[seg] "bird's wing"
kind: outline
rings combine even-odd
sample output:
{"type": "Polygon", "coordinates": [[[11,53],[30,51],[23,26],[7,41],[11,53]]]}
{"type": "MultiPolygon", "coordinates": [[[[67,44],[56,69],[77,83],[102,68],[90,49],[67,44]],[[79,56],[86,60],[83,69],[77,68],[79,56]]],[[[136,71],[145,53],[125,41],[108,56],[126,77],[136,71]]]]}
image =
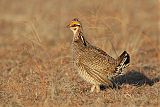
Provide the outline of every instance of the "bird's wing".
{"type": "Polygon", "coordinates": [[[100,74],[104,74],[105,76],[112,75],[110,74],[114,73],[116,66],[116,60],[108,55],[107,53],[100,49],[95,47],[89,47],[85,49],[87,50],[83,52],[80,57],[79,62],[92,69],[93,69],[100,74]]]}
{"type": "Polygon", "coordinates": [[[100,72],[96,70],[87,66],[88,65],[84,65],[83,63],[77,63],[78,68],[80,71],[81,72],[85,72],[86,76],[91,76],[87,78],[91,78],[90,77],[92,78],[96,81],[102,84],[111,85],[112,87],[112,82],[107,78],[103,72],[99,73],[100,72]]]}
{"type": "Polygon", "coordinates": [[[110,61],[108,62],[114,62],[116,60],[110,56],[104,51],[101,49],[97,47],[90,45],[88,49],[91,51],[93,51],[105,57],[110,61]]]}

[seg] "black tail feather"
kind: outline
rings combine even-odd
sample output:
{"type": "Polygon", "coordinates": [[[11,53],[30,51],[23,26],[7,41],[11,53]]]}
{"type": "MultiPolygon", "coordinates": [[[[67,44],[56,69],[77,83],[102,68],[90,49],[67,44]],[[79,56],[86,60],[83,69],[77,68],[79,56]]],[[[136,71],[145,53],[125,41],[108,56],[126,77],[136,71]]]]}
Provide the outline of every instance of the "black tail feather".
{"type": "Polygon", "coordinates": [[[115,70],[116,74],[121,75],[119,74],[123,74],[123,69],[128,66],[130,62],[130,58],[129,54],[125,51],[118,57],[117,62],[118,60],[118,64],[115,70]]]}

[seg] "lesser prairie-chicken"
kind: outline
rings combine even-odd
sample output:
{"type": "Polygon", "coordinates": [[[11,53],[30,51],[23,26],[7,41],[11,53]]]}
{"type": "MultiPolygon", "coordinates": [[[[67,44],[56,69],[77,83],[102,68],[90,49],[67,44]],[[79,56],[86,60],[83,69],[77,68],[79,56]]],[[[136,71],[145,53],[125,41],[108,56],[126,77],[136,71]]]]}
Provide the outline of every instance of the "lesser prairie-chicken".
{"type": "Polygon", "coordinates": [[[90,44],[84,37],[84,35],[82,25],[78,18],[74,18],[68,26],[73,32],[74,33],[73,38],[72,44],[73,58],[74,65],[76,68],[80,76],[85,80],[93,85],[91,88],[91,92],[93,92],[95,88],[98,93],[100,90],[100,85],[114,86],[110,79],[113,76],[118,74],[118,75],[122,73],[123,68],[124,68],[128,65],[130,61],[130,57],[128,53],[125,51],[116,59],[115,59],[110,56],[105,52],[99,48],[96,47],[90,44]]]}

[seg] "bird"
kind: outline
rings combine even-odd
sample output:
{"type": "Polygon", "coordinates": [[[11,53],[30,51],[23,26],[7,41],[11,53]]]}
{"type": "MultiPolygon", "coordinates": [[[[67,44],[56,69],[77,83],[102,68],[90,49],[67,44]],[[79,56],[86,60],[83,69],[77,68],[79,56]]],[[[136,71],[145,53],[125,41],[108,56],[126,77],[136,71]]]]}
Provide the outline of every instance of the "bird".
{"type": "Polygon", "coordinates": [[[127,67],[128,66],[130,62],[130,58],[129,54],[125,51],[117,58],[115,59],[109,55],[106,52],[99,48],[93,45],[85,39],[85,37],[81,21],[77,18],[74,18],[67,26],[73,33],[72,48],[71,47],[72,52],[72,56],[73,62],[75,68],[78,72],[79,76],[83,78],[84,80],[92,85],[91,88],[90,92],[95,92],[93,91],[100,92],[101,89],[100,88],[101,85],[114,87],[113,86],[113,82],[111,80],[111,78],[118,75],[122,75],[124,74],[123,69],[127,67]]]}

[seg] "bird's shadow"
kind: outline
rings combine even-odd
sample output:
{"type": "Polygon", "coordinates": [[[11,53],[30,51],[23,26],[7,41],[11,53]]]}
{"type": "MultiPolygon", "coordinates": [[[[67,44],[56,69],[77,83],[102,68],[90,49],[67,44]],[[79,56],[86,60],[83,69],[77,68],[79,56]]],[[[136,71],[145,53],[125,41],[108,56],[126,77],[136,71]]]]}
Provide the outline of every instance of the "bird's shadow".
{"type": "MultiPolygon", "coordinates": [[[[152,79],[149,78],[142,73],[138,71],[134,70],[131,70],[131,71],[123,75],[122,75],[115,77],[112,79],[113,87],[110,88],[116,89],[120,89],[120,88],[123,84],[127,84],[137,86],[147,85],[151,86],[155,83],[160,81],[160,76],[152,79]]],[[[100,86],[101,90],[104,90],[109,87],[102,85],[100,86]]]]}

